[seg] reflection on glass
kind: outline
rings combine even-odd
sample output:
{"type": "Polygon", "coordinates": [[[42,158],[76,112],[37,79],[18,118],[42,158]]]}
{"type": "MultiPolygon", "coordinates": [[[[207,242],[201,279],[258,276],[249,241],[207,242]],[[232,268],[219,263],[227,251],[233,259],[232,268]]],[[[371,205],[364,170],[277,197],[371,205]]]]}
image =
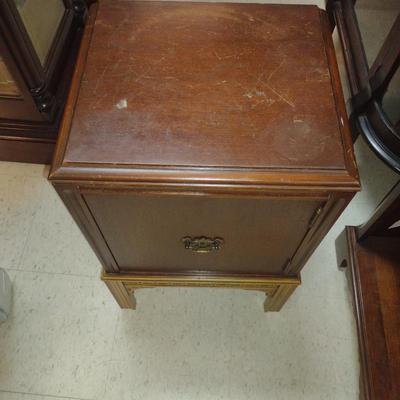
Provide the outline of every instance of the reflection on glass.
{"type": "Polygon", "coordinates": [[[382,107],[391,122],[395,125],[400,121],[400,69],[398,69],[393,77],[383,98],[382,107]]]}
{"type": "Polygon", "coordinates": [[[372,66],[375,59],[400,10],[400,0],[358,0],[355,5],[355,9],[364,46],[369,66],[372,66]]]}
{"type": "Polygon", "coordinates": [[[0,58],[0,96],[9,96],[16,97],[20,96],[20,92],[18,87],[6,65],[1,57],[0,58]]]}
{"type": "Polygon", "coordinates": [[[41,62],[44,66],[49,51],[56,33],[61,20],[65,11],[63,0],[14,0],[34,47],[41,62]]]}

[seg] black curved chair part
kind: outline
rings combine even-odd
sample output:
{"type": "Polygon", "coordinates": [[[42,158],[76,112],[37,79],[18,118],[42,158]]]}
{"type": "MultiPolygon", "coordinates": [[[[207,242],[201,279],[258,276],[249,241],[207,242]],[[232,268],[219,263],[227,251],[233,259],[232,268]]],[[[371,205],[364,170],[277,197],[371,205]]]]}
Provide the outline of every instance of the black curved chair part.
{"type": "Polygon", "coordinates": [[[350,117],[354,142],[360,133],[377,155],[389,166],[395,171],[400,172],[400,121],[392,121],[386,113],[382,104],[386,92],[389,85],[400,65],[400,15],[399,13],[370,69],[368,64],[365,50],[354,6],[356,1],[350,0],[328,0],[327,8],[332,26],[332,32],[336,24],[339,34],[343,51],[350,90],[352,111],[350,117]]]}

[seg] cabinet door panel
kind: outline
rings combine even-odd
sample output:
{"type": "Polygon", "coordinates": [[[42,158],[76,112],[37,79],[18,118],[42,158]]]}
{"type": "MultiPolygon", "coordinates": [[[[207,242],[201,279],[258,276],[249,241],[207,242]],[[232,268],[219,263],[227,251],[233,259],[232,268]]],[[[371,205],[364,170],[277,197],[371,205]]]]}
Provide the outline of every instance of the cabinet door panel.
{"type": "Polygon", "coordinates": [[[115,194],[85,193],[84,197],[121,271],[154,272],[172,272],[195,271],[225,273],[281,274],[288,260],[296,250],[307,231],[314,212],[322,204],[322,200],[312,199],[275,198],[267,199],[238,199],[222,197],[188,196],[153,196],[129,194],[115,194]],[[205,237],[210,239],[219,238],[222,242],[218,250],[208,248],[209,252],[198,252],[185,248],[184,237],[197,238],[205,237]]]}

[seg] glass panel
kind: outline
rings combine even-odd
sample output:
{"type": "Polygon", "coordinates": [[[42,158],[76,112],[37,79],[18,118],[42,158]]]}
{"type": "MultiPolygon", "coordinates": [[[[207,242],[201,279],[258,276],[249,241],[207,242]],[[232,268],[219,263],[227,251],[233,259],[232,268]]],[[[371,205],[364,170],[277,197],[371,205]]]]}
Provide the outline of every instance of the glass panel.
{"type": "Polygon", "coordinates": [[[33,45],[43,66],[45,64],[47,56],[52,44],[59,25],[65,11],[63,0],[14,0],[18,10],[25,25],[27,31],[32,41],[33,45]]]}
{"type": "Polygon", "coordinates": [[[357,0],[355,7],[356,13],[363,42],[369,66],[372,66],[375,59],[400,10],[400,0],[357,0]]]}
{"type": "Polygon", "coordinates": [[[1,57],[0,55],[0,96],[8,96],[17,97],[21,95],[21,94],[18,87],[16,82],[14,80],[8,68],[1,57]]]}
{"type": "Polygon", "coordinates": [[[388,117],[395,126],[400,120],[400,67],[396,72],[392,79],[384,96],[382,103],[382,107],[388,117]]]}

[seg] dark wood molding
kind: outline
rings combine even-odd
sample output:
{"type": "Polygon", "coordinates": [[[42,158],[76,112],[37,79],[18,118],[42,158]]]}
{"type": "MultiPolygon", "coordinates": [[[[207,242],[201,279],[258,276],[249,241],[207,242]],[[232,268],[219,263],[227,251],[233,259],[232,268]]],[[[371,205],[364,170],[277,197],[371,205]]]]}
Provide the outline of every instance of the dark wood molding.
{"type": "MultiPolygon", "coordinates": [[[[94,23],[96,10],[94,10],[87,24],[68,99],[68,106],[64,114],[60,129],[60,139],[56,151],[49,178],[56,182],[68,181],[75,182],[93,180],[94,175],[98,181],[109,180],[118,183],[132,185],[153,185],[166,184],[178,187],[184,185],[205,190],[209,187],[234,190],[240,192],[259,190],[264,182],[268,182],[264,189],[302,188],[312,186],[317,190],[323,190],[334,186],[336,190],[351,191],[359,190],[358,172],[353,152],[348,150],[344,152],[346,169],[340,170],[325,169],[296,171],[286,170],[280,171],[276,168],[266,169],[242,168],[238,170],[231,168],[205,168],[172,166],[159,168],[155,166],[150,169],[148,165],[128,164],[114,165],[89,163],[81,164],[76,162],[70,163],[63,159],[71,128],[72,120],[80,89],[80,84],[85,68],[88,49],[91,39],[94,23]]],[[[352,142],[338,71],[332,40],[329,33],[329,27],[326,12],[320,11],[322,35],[325,46],[326,56],[330,71],[337,112],[338,124],[343,145],[347,149],[352,149],[352,142]]]]}
{"type": "Polygon", "coordinates": [[[72,124],[72,119],[78,96],[82,78],[92,36],[97,13],[98,7],[98,3],[96,2],[91,5],[90,9],[83,33],[72,76],[71,83],[66,100],[66,104],[59,128],[60,145],[56,149],[52,166],[52,170],[56,169],[61,163],[61,159],[63,156],[65,151],[65,147],[63,143],[68,135],[72,124]]]}
{"type": "Polygon", "coordinates": [[[3,144],[0,149],[0,159],[24,161],[23,152],[27,151],[26,163],[35,159],[48,164],[53,156],[47,153],[54,147],[79,48],[85,21],[87,17],[87,3],[82,0],[63,0],[66,9],[51,46],[44,66],[42,66],[38,58],[13,1],[8,0],[0,4],[0,34],[5,38],[0,43],[0,49],[7,66],[16,80],[22,94],[21,98],[12,99],[0,98],[0,106],[3,110],[0,116],[0,138],[3,144]],[[30,151],[25,149],[43,149],[43,154],[32,157],[30,151]],[[37,142],[50,143],[45,147],[31,144],[37,142]],[[23,146],[18,150],[19,145],[23,146]]]}
{"type": "Polygon", "coordinates": [[[56,93],[65,67],[70,56],[69,52],[64,50],[71,46],[79,26],[83,27],[84,17],[86,16],[85,3],[81,1],[64,0],[64,4],[66,8],[62,19],[43,67],[37,55],[25,26],[20,17],[13,0],[6,0],[0,4],[0,20],[1,34],[5,37],[5,41],[17,64],[38,108],[39,112],[43,114],[46,120],[50,121],[54,121],[58,110],[62,106],[57,99],[56,93]]]}
{"type": "Polygon", "coordinates": [[[347,226],[340,236],[336,239],[336,250],[338,266],[346,270],[353,299],[354,312],[356,317],[361,367],[360,386],[361,400],[398,400],[400,391],[400,343],[398,335],[400,324],[400,260],[398,251],[400,244],[400,229],[392,226],[400,221],[400,180],[377,208],[371,218],[363,225],[359,227],[347,226]]]}
{"type": "MultiPolygon", "coordinates": [[[[84,23],[87,16],[87,10],[86,3],[81,0],[64,0],[64,4],[66,9],[48,54],[46,64],[44,68],[46,79],[44,88],[41,91],[45,90],[46,96],[52,95],[53,101],[57,101],[58,108],[64,106],[60,101],[65,102],[65,95],[60,99],[56,92],[59,91],[60,79],[69,63],[69,59],[75,59],[76,55],[74,50],[77,46],[73,44],[76,42],[76,33],[84,27],[84,23]],[[72,48],[72,53],[64,51],[67,48],[72,48]]],[[[67,84],[70,80],[71,76],[67,82],[67,84]]]]}
{"type": "Polygon", "coordinates": [[[11,137],[5,138],[0,136],[0,154],[2,162],[3,161],[19,162],[41,164],[49,164],[51,163],[55,146],[55,142],[31,138],[19,138],[11,137]]]}
{"type": "Polygon", "coordinates": [[[354,111],[361,110],[370,100],[372,96],[372,91],[369,82],[369,70],[364,48],[362,44],[362,39],[357,20],[354,8],[354,1],[350,0],[332,0],[329,9],[331,16],[331,20],[335,21],[341,39],[348,80],[352,95],[352,106],[354,111]]]}
{"type": "Polygon", "coordinates": [[[80,193],[79,188],[57,184],[53,184],[57,192],[81,230],[104,267],[109,272],[119,272],[119,268],[98,226],[84,200],[80,193]]]}
{"type": "MultiPolygon", "coordinates": [[[[15,42],[8,42],[8,26],[7,13],[2,14],[0,8],[0,36],[3,40],[0,40],[0,50],[3,61],[13,77],[20,93],[18,96],[0,96],[0,123],[5,118],[15,120],[19,120],[44,121],[43,117],[38,110],[30,91],[30,87],[26,82],[24,74],[19,67],[18,60],[18,50],[12,47],[18,44],[15,42]]],[[[0,3],[0,7],[4,7],[4,3],[0,3]]],[[[0,133],[1,131],[1,124],[0,126],[0,133]]]]}
{"type": "Polygon", "coordinates": [[[315,222],[310,228],[290,262],[290,266],[287,268],[286,273],[291,274],[299,273],[315,250],[321,241],[321,238],[325,236],[347,206],[353,197],[353,194],[345,197],[339,196],[332,196],[326,203],[323,208],[321,213],[315,222]]]}
{"type": "Polygon", "coordinates": [[[361,373],[360,374],[360,400],[376,400],[372,396],[372,381],[370,363],[368,356],[368,342],[366,332],[365,312],[364,302],[361,289],[359,270],[356,254],[356,233],[354,227],[347,227],[336,240],[336,252],[339,267],[346,268],[347,276],[352,294],[353,298],[353,306],[357,324],[357,328],[359,348],[361,373]]]}
{"type": "Polygon", "coordinates": [[[336,242],[338,265],[346,269],[349,284],[353,297],[353,303],[357,326],[360,356],[361,373],[360,378],[360,400],[397,400],[399,395],[400,369],[398,361],[400,353],[400,344],[398,339],[399,315],[399,304],[400,262],[396,254],[400,241],[400,237],[376,237],[370,236],[361,242],[357,240],[357,227],[346,227],[345,231],[338,238],[336,242]]]}
{"type": "MultiPolygon", "coordinates": [[[[335,99],[335,103],[337,110],[338,125],[341,132],[341,136],[344,148],[352,148],[352,134],[350,128],[344,97],[335,50],[330,29],[329,20],[328,15],[326,11],[321,10],[321,24],[323,27],[322,33],[325,41],[325,50],[330,73],[333,92],[335,99]]],[[[345,157],[347,170],[351,176],[358,180],[358,171],[354,153],[347,151],[345,157]]]]}
{"type": "Polygon", "coordinates": [[[45,75],[39,59],[34,49],[28,33],[24,25],[13,0],[5,0],[0,3],[0,27],[2,36],[4,37],[10,51],[18,66],[29,89],[41,88],[44,84],[45,80],[45,75]]]}

